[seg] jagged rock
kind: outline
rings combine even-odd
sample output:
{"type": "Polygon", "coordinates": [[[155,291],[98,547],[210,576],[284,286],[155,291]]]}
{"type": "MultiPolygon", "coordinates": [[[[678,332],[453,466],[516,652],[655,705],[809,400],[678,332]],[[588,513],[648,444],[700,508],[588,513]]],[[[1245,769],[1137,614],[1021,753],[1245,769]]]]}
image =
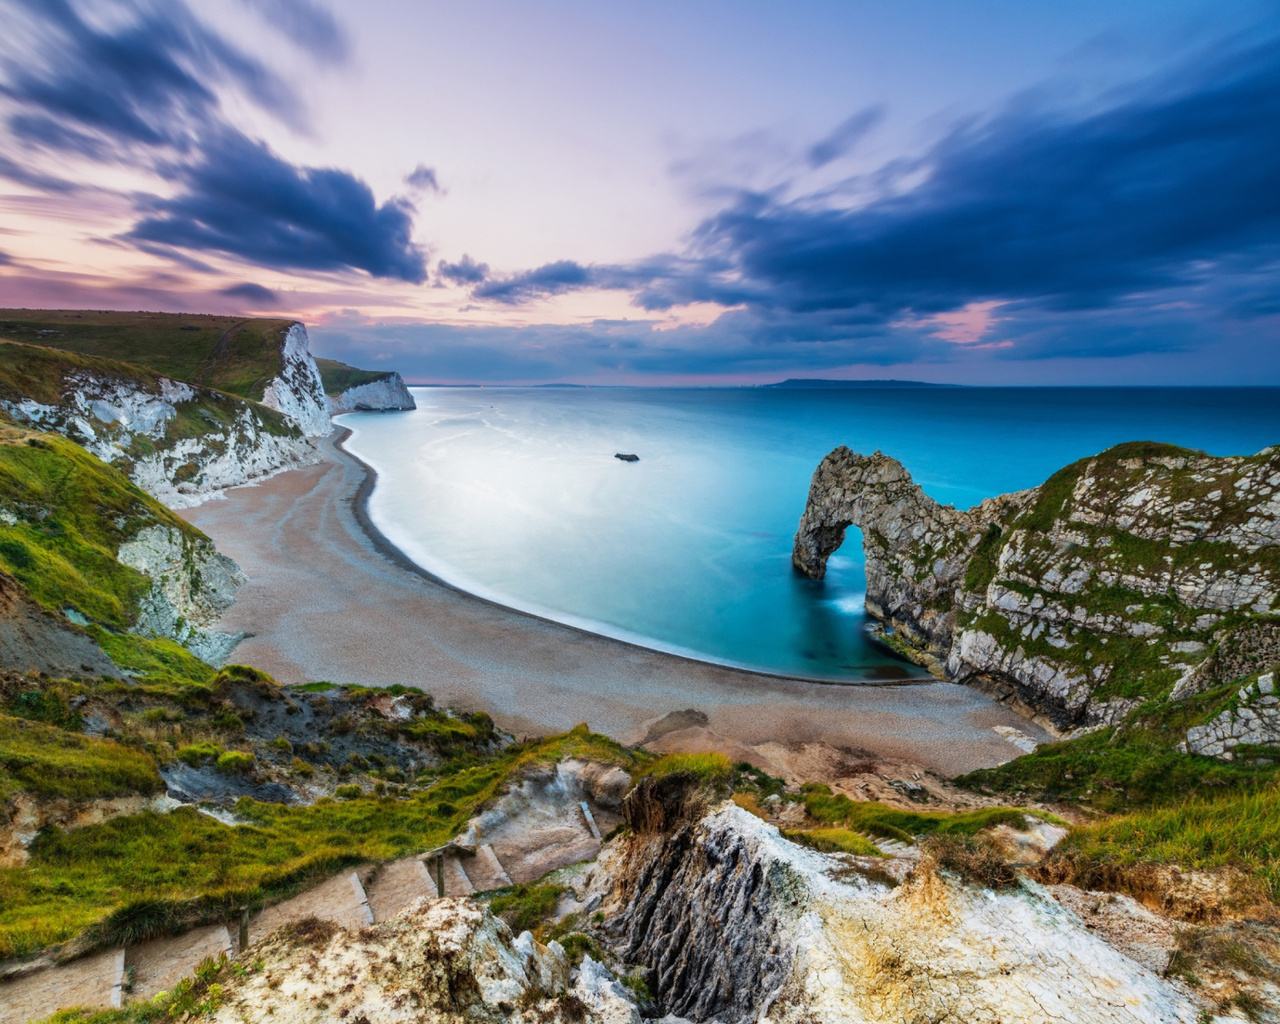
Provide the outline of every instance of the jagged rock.
{"type": "Polygon", "coordinates": [[[1235,760],[1236,748],[1243,746],[1257,746],[1272,747],[1280,746],[1280,696],[1276,695],[1275,672],[1261,674],[1255,684],[1242,688],[1237,697],[1238,703],[1235,708],[1228,708],[1207,724],[1189,728],[1183,748],[1187,752],[1216,757],[1226,760],[1235,760]]]}
{"type": "Polygon", "coordinates": [[[116,559],[153,579],[153,585],[140,602],[138,616],[132,630],[142,635],[171,638],[211,665],[220,665],[244,635],[220,632],[213,628],[222,612],[233,602],[236,590],[247,581],[236,562],[218,552],[207,538],[190,536],[175,528],[157,524],[141,530],[130,540],[120,546],[116,559]]]}
{"type": "Polygon", "coordinates": [[[624,1014],[616,993],[594,972],[571,988],[569,963],[559,943],[539,944],[527,932],[514,939],[509,928],[486,909],[463,897],[413,902],[393,920],[353,933],[319,928],[311,938],[287,927],[253,949],[252,958],[265,963],[265,969],[229,979],[222,993],[223,1003],[211,1019],[222,1024],[267,1020],[283,1024],[314,1024],[332,1020],[364,1021],[368,1024],[445,1024],[517,1022],[532,1024],[620,1024],[639,1020],[624,1014]]]}
{"type": "Polygon", "coordinates": [[[586,884],[600,893],[615,949],[624,960],[646,966],[661,1012],[694,1020],[912,1024],[949,1019],[974,1024],[1055,1019],[1081,1024],[1197,1021],[1200,1011],[1170,983],[1113,949],[1033,882],[997,893],[924,869],[896,889],[864,878],[842,858],[805,849],[783,839],[777,829],[730,803],[670,834],[637,835],[611,845],[586,884]]]}
{"type": "MultiPolygon", "coordinates": [[[[922,492],[899,462],[878,452],[866,457],[838,447],[817,467],[795,541],[793,560],[797,569],[819,580],[850,524],[861,528],[867,565],[867,610],[881,639],[944,678],[975,684],[1040,713],[1042,723],[1062,730],[1117,722],[1141,701],[1138,693],[1195,692],[1195,668],[1230,641],[1232,630],[1252,628],[1280,604],[1280,449],[1269,448],[1253,457],[1217,458],[1173,446],[1141,443],[1119,446],[1064,468],[1039,488],[993,498],[965,512],[939,504],[922,492]]],[[[1264,643],[1235,666],[1249,672],[1267,667],[1264,643]]]]}

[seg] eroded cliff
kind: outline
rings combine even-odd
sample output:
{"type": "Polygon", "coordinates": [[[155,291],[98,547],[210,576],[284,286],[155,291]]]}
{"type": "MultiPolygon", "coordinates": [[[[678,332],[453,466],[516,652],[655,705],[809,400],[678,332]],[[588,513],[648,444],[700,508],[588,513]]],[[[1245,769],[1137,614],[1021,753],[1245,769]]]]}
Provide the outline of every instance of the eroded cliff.
{"type": "Polygon", "coordinates": [[[1280,596],[1280,449],[1268,448],[1254,456],[1218,458],[1168,444],[1124,444],[1066,467],[1038,488],[993,498],[965,512],[940,505],[922,491],[899,462],[878,452],[866,457],[838,447],[818,467],[795,541],[793,560],[798,570],[818,579],[849,525],[860,527],[867,564],[867,609],[882,640],[939,675],[1019,700],[1061,730],[1118,721],[1145,700],[1170,695],[1181,698],[1265,669],[1277,660],[1276,644],[1262,640],[1275,626],[1280,596]]]}
{"type": "MultiPolygon", "coordinates": [[[[257,403],[166,377],[146,368],[107,359],[80,356],[16,343],[0,343],[0,406],[21,424],[62,434],[128,474],[133,481],[172,508],[187,507],[217,495],[223,490],[317,461],[318,454],[300,425],[287,415],[257,403]]],[[[296,401],[283,412],[307,407],[296,401]]],[[[273,385],[271,396],[285,393],[273,385]]]]}

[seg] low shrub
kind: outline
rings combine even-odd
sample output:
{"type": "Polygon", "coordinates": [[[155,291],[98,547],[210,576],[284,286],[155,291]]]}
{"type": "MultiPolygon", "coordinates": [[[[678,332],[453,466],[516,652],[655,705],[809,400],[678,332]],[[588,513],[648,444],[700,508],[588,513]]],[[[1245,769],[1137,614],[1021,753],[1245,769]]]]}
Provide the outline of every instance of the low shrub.
{"type": "Polygon", "coordinates": [[[363,792],[362,788],[357,784],[347,784],[336,787],[335,794],[339,799],[348,800],[362,796],[363,792]]]}
{"type": "Polygon", "coordinates": [[[967,881],[992,889],[1012,888],[1018,884],[1018,874],[1008,863],[1000,851],[987,837],[953,833],[931,835],[921,842],[921,848],[926,857],[940,868],[950,871],[967,881]]]}

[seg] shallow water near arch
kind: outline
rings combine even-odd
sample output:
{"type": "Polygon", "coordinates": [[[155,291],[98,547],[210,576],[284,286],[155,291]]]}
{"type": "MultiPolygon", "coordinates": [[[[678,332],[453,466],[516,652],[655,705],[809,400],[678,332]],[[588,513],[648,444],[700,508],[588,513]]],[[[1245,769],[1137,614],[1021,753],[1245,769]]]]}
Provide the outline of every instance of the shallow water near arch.
{"type": "Polygon", "coordinates": [[[369,512],[387,538],[424,569],[463,589],[510,606],[659,649],[780,674],[849,682],[893,679],[918,674],[865,639],[863,560],[858,532],[853,529],[821,584],[801,578],[790,567],[790,548],[813,470],[825,454],[840,443],[862,452],[880,449],[902,461],[928,493],[939,501],[967,508],[988,496],[1038,485],[1057,468],[1116,443],[1143,439],[1165,441],[1222,455],[1252,453],[1280,440],[1280,389],[1099,388],[1029,389],[943,388],[815,390],[750,389],[414,388],[417,411],[391,414],[357,413],[338,418],[353,431],[345,446],[379,473],[369,512]],[[619,461],[617,453],[639,455],[637,462],[619,461]]]}

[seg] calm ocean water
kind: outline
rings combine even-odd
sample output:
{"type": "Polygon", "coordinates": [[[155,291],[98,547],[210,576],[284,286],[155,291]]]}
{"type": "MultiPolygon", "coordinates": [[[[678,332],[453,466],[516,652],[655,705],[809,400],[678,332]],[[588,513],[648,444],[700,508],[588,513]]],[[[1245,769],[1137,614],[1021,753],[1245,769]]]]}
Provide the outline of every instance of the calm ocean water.
{"type": "Polygon", "coordinates": [[[813,470],[825,454],[840,443],[865,453],[878,448],[902,461],[930,496],[966,508],[986,497],[1039,484],[1062,465],[1121,441],[1145,439],[1171,442],[1220,454],[1253,453],[1280,440],[1280,389],[960,389],[859,390],[419,388],[415,413],[345,415],[339,421],[355,431],[347,446],[380,474],[370,505],[371,516],[392,542],[425,569],[461,587],[511,606],[665,650],[781,673],[842,680],[882,679],[903,669],[863,638],[863,565],[858,531],[852,530],[821,585],[799,578],[790,567],[790,548],[813,470]],[[640,455],[636,464],[614,459],[616,451],[640,455]]]}

